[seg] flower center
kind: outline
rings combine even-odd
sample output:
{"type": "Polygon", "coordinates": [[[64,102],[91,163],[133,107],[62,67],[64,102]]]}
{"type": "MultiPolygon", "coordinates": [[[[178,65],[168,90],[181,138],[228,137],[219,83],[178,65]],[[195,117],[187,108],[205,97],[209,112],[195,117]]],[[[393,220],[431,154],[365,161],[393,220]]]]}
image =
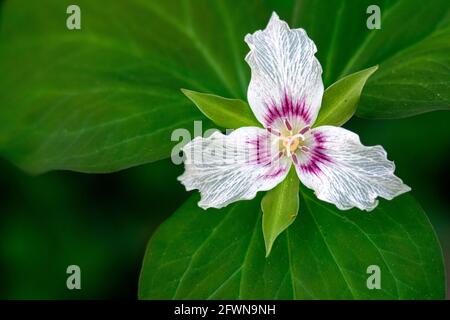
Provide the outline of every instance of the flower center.
{"type": "Polygon", "coordinates": [[[301,141],[300,140],[304,141],[303,136],[298,136],[294,135],[296,136],[288,136],[283,138],[282,140],[282,144],[284,148],[288,151],[287,153],[289,154],[295,152],[299,146],[301,141]]]}
{"type": "Polygon", "coordinates": [[[293,153],[300,147],[303,145],[303,141],[305,141],[305,139],[302,134],[298,134],[286,136],[287,137],[282,137],[281,140],[283,147],[285,150],[288,156],[289,156],[293,153]]]}
{"type": "Polygon", "coordinates": [[[286,119],[286,126],[288,130],[275,130],[269,127],[267,130],[276,137],[274,142],[279,144],[280,152],[280,156],[283,155],[288,157],[292,157],[292,160],[297,163],[296,151],[299,150],[303,152],[308,152],[309,148],[305,145],[306,143],[304,134],[310,130],[309,125],[301,129],[301,130],[294,134],[294,130],[286,119]]]}

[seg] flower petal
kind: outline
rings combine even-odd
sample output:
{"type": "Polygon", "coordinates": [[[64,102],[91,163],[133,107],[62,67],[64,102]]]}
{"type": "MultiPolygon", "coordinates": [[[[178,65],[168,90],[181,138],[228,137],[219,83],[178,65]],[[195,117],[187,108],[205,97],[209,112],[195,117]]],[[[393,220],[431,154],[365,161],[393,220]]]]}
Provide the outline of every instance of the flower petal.
{"type": "Polygon", "coordinates": [[[255,198],[257,191],[266,191],[272,189],[285,178],[291,165],[291,161],[280,155],[279,144],[274,140],[275,136],[260,128],[252,127],[242,127],[227,135],[216,132],[208,138],[197,137],[183,148],[185,156],[185,173],[178,178],[185,186],[188,191],[198,189],[201,194],[201,200],[198,205],[203,208],[220,208],[239,200],[255,198]]]}
{"type": "Polygon", "coordinates": [[[284,118],[296,130],[313,124],[318,114],[323,93],[322,70],[321,65],[314,55],[317,50],[315,45],[303,29],[290,29],[287,23],[279,19],[274,12],[265,30],[260,30],[246,36],[245,40],[251,49],[246,57],[246,61],[250,65],[252,74],[251,80],[248,90],[248,101],[256,117],[266,128],[271,127],[279,130],[286,126],[284,118]]]}
{"type": "Polygon", "coordinates": [[[375,199],[379,196],[389,200],[403,193],[411,190],[401,179],[394,175],[395,164],[387,159],[386,151],[380,146],[367,147],[362,145],[358,135],[345,129],[331,126],[322,126],[311,130],[306,140],[309,150],[297,156],[298,160],[296,166],[297,173],[303,184],[314,190],[317,197],[322,200],[335,204],[339,209],[344,210],[354,207],[369,211],[375,208],[379,202],[375,199]]]}

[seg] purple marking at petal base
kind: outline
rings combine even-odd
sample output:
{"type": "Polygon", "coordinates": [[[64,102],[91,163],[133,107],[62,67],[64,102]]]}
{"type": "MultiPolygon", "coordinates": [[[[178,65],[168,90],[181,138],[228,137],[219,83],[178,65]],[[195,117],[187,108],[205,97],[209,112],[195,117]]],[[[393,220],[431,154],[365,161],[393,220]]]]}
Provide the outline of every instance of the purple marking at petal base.
{"type": "Polygon", "coordinates": [[[309,159],[307,163],[301,164],[299,166],[300,169],[305,172],[317,175],[322,172],[319,166],[321,164],[333,163],[333,161],[325,152],[326,149],[324,145],[326,141],[325,136],[319,132],[314,132],[312,135],[314,139],[314,143],[309,149],[309,159]]]}
{"type": "Polygon", "coordinates": [[[300,118],[305,123],[311,123],[311,116],[305,102],[304,98],[299,101],[295,101],[285,92],[284,96],[279,103],[273,101],[266,105],[267,111],[264,117],[265,126],[268,127],[272,125],[275,121],[281,118],[286,118],[291,119],[300,118]]]}

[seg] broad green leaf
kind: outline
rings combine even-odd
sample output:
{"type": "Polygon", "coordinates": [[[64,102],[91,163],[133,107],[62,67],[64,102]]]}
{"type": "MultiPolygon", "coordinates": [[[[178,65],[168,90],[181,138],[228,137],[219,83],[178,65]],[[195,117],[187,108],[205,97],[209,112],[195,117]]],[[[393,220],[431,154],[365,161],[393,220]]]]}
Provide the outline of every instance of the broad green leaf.
{"type": "Polygon", "coordinates": [[[252,111],[247,103],[238,99],[228,99],[215,95],[202,93],[184,89],[182,91],[199,109],[203,114],[217,125],[223,128],[232,129],[248,126],[262,126],[255,117],[252,111]]]}
{"type": "MultiPolygon", "coordinates": [[[[70,31],[66,27],[66,8],[74,1],[64,0],[31,0],[24,4],[19,1],[8,1],[3,4],[0,31],[0,68],[2,72],[0,79],[0,154],[27,171],[38,173],[56,169],[66,169],[87,172],[110,172],[168,157],[172,147],[179,141],[171,141],[171,133],[178,128],[193,129],[193,120],[206,120],[180,92],[180,88],[187,87],[206,92],[212,92],[231,97],[243,97],[246,90],[247,69],[243,57],[245,53],[243,42],[244,34],[260,26],[269,10],[256,2],[241,5],[230,1],[186,1],[170,0],[164,1],[132,0],[126,1],[80,0],[75,3],[81,8],[81,30],[70,31]]],[[[205,121],[204,130],[212,124],[205,121]]]]}
{"type": "Polygon", "coordinates": [[[262,227],[264,239],[266,256],[267,258],[269,256],[273,245],[278,236],[293,223],[297,216],[299,208],[299,199],[298,195],[299,191],[299,179],[295,169],[293,166],[288,175],[282,183],[266,193],[261,202],[261,209],[263,213],[262,218],[262,227]]]}
{"type": "Polygon", "coordinates": [[[357,108],[361,93],[362,90],[367,80],[378,68],[378,65],[370,68],[354,73],[341,79],[333,84],[325,90],[319,114],[314,126],[327,125],[341,126],[349,120],[354,114],[357,108]]]}
{"type": "Polygon", "coordinates": [[[2,2],[0,33],[0,120],[0,154],[24,169],[36,173],[57,169],[66,169],[87,172],[110,172],[168,157],[174,142],[169,138],[175,128],[191,128],[193,120],[206,120],[179,92],[183,88],[244,100],[249,80],[249,69],[243,58],[249,50],[243,40],[246,34],[265,27],[272,11],[276,12],[293,27],[303,27],[316,44],[326,86],[355,71],[379,64],[381,68],[363,91],[359,114],[365,117],[380,118],[405,116],[448,107],[448,82],[449,76],[447,48],[448,0],[438,0],[428,3],[418,0],[334,0],[326,1],[304,0],[269,1],[197,0],[179,0],[77,1],[81,9],[81,30],[68,31],[65,24],[67,6],[74,3],[68,0],[31,0],[25,5],[19,1],[2,2]],[[380,5],[382,21],[381,30],[369,30],[366,26],[368,5],[380,5]]]}
{"type": "Polygon", "coordinates": [[[340,211],[333,206],[320,201],[308,190],[302,190],[300,201],[302,212],[288,229],[278,238],[269,257],[265,259],[265,247],[260,225],[261,221],[260,196],[253,200],[239,202],[220,210],[210,210],[206,213],[197,206],[198,196],[192,197],[163,224],[150,240],[143,263],[139,285],[139,298],[144,299],[445,299],[445,280],[442,253],[431,225],[422,209],[410,195],[403,195],[391,201],[381,200],[379,205],[371,214],[357,210],[340,211]],[[381,271],[381,290],[367,288],[367,267],[377,265],[381,271]]]}
{"type": "Polygon", "coordinates": [[[363,107],[358,109],[357,114],[362,117],[391,118],[397,118],[419,114],[425,111],[441,110],[450,110],[450,26],[445,29],[440,29],[414,46],[396,55],[382,64],[380,71],[370,78],[361,103],[363,107]],[[378,111],[384,109],[383,114],[378,111]]]}

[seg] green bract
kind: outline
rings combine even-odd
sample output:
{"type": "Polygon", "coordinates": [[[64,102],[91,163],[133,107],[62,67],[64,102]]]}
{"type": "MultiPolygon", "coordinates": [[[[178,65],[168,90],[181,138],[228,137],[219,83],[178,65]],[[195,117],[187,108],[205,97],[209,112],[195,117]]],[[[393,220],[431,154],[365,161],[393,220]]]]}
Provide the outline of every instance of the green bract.
{"type": "Polygon", "coordinates": [[[262,126],[255,117],[248,104],[242,100],[236,99],[228,99],[215,95],[202,93],[184,89],[182,91],[199,109],[205,116],[211,120],[218,126],[227,129],[234,129],[247,126],[262,126]]]}
{"type": "Polygon", "coordinates": [[[261,209],[263,213],[262,220],[262,225],[266,252],[266,256],[268,256],[277,237],[292,224],[297,216],[299,208],[299,180],[294,167],[293,166],[284,181],[268,192],[263,198],[261,202],[261,209]]]}
{"type": "Polygon", "coordinates": [[[361,93],[368,78],[379,68],[375,66],[352,74],[341,79],[326,89],[322,101],[322,105],[317,119],[313,126],[329,125],[341,126],[353,116],[357,108],[361,93]]]}

